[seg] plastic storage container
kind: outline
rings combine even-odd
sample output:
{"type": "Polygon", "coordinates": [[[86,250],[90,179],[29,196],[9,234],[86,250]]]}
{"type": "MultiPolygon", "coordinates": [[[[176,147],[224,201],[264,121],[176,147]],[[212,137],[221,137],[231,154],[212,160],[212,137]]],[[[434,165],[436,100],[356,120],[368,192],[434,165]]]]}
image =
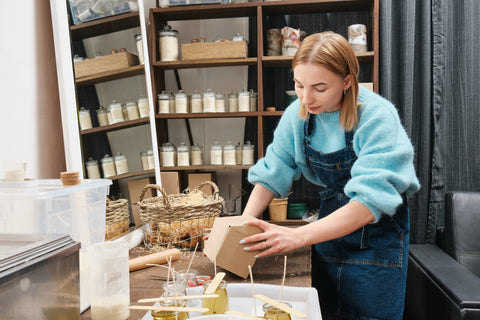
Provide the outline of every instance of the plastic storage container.
{"type": "Polygon", "coordinates": [[[69,0],[70,9],[72,18],[74,24],[78,24],[93,20],[133,11],[138,11],[138,7],[137,0],[122,1],[104,0],[69,0]]]}

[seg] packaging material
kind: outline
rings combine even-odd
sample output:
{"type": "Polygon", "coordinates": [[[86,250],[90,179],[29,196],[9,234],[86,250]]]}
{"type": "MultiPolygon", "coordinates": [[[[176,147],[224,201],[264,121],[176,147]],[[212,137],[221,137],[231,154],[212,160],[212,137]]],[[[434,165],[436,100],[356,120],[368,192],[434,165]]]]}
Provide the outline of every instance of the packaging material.
{"type": "Polygon", "coordinates": [[[182,185],[181,180],[181,178],[179,172],[175,171],[170,171],[172,172],[161,172],[161,184],[167,194],[175,194],[179,193],[184,189],[180,186],[182,185]]]}
{"type": "MultiPolygon", "coordinates": [[[[134,222],[136,226],[140,226],[144,224],[143,223],[140,218],[139,211],[138,200],[141,193],[145,186],[146,185],[154,183],[154,177],[145,178],[129,181],[128,180],[129,199],[130,197],[131,211],[133,216],[134,222]]],[[[146,198],[153,197],[153,191],[149,189],[145,195],[146,198]]]]}
{"type": "Polygon", "coordinates": [[[89,21],[133,11],[138,11],[138,5],[137,0],[129,0],[125,1],[123,0],[69,0],[71,15],[74,24],[77,25],[89,21]]]}
{"type": "Polygon", "coordinates": [[[132,54],[128,52],[120,52],[111,54],[87,59],[80,61],[74,62],[75,78],[77,79],[89,76],[106,72],[111,72],[134,66],[139,64],[138,56],[132,54]]]}
{"type": "MultiPolygon", "coordinates": [[[[188,188],[191,189],[196,187],[205,181],[209,181],[216,182],[216,173],[214,172],[204,172],[200,173],[188,173],[187,178],[187,180],[188,188]]],[[[213,191],[211,187],[207,185],[200,188],[201,191],[208,195],[212,195],[213,191]]]]}
{"type": "Polygon", "coordinates": [[[294,56],[300,45],[300,29],[294,29],[289,27],[285,27],[281,29],[282,39],[282,55],[285,56],[294,56]]]}
{"type": "Polygon", "coordinates": [[[269,209],[269,216],[271,221],[285,221],[287,218],[287,212],[288,198],[284,198],[286,199],[272,199],[272,200],[268,207],[269,209]]]}
{"type": "Polygon", "coordinates": [[[247,58],[247,45],[246,41],[223,41],[219,42],[207,42],[187,43],[181,44],[181,52],[182,60],[191,60],[214,59],[247,58]]]}
{"type": "Polygon", "coordinates": [[[244,246],[239,244],[240,240],[248,236],[263,232],[259,227],[243,225],[245,221],[252,220],[256,218],[243,216],[233,216],[231,217],[223,217],[215,219],[213,226],[208,239],[205,243],[204,250],[205,255],[219,266],[243,278],[247,278],[249,273],[248,267],[249,265],[253,268],[255,261],[255,256],[258,252],[248,252],[243,250],[244,246]]]}

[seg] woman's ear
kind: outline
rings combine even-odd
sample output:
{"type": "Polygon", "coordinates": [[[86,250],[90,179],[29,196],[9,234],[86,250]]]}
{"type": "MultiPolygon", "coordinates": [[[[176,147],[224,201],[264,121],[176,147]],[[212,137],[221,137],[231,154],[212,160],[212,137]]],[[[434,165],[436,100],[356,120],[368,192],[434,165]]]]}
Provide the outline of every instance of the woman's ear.
{"type": "Polygon", "coordinates": [[[351,76],[350,74],[348,75],[344,78],[344,90],[348,90],[351,86],[352,85],[351,82],[351,76]]]}

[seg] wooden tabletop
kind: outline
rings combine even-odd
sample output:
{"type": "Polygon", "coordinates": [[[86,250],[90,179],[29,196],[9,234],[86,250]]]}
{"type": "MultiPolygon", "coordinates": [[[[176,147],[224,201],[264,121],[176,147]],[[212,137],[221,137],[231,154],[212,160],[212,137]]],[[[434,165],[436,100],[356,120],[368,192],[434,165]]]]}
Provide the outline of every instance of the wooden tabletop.
{"type": "MultiPolygon", "coordinates": [[[[166,269],[157,267],[151,267],[139,270],[130,273],[130,300],[133,305],[138,300],[143,298],[156,297],[161,296],[163,291],[161,287],[164,281],[157,278],[166,274],[166,269]]],[[[287,269],[285,282],[285,286],[311,287],[311,254],[310,247],[305,247],[287,254],[287,269]]],[[[278,255],[257,259],[252,269],[254,281],[256,283],[281,285],[283,273],[284,259],[284,255],[278,255]]],[[[212,262],[200,252],[196,251],[191,269],[197,270],[199,275],[208,275],[213,277],[214,273],[214,266],[212,262]]],[[[171,264],[177,270],[187,269],[189,263],[192,257],[193,251],[184,251],[180,259],[171,264]]],[[[244,279],[218,267],[216,272],[225,271],[226,274],[225,280],[229,283],[250,283],[250,279],[244,279]]],[[[140,256],[153,253],[140,246],[130,250],[130,258],[134,258],[140,256]]],[[[129,320],[137,320],[142,318],[146,312],[142,310],[131,310],[129,320]]],[[[91,319],[89,308],[80,316],[82,320],[91,319]]]]}

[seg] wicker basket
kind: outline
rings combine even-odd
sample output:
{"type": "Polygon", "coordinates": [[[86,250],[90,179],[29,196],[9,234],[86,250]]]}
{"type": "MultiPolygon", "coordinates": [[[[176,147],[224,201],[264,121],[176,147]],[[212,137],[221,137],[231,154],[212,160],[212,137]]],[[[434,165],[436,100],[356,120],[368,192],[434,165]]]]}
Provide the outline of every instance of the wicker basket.
{"type": "Polygon", "coordinates": [[[209,180],[201,183],[195,188],[180,194],[166,194],[165,190],[160,186],[152,184],[146,185],[141,193],[138,201],[140,218],[147,225],[147,229],[145,233],[145,245],[149,247],[156,245],[189,249],[195,248],[197,244],[202,245],[204,230],[210,228],[213,224],[214,219],[222,213],[224,200],[219,195],[219,191],[217,185],[209,180]],[[161,196],[143,199],[145,194],[148,189],[155,189],[161,192],[161,196]],[[210,185],[213,189],[213,195],[207,195],[199,190],[203,185],[210,185]]]}
{"type": "Polygon", "coordinates": [[[115,201],[111,201],[107,196],[106,205],[106,217],[105,236],[105,240],[113,240],[123,235],[128,231],[130,223],[129,208],[127,199],[120,199],[115,201]]]}

